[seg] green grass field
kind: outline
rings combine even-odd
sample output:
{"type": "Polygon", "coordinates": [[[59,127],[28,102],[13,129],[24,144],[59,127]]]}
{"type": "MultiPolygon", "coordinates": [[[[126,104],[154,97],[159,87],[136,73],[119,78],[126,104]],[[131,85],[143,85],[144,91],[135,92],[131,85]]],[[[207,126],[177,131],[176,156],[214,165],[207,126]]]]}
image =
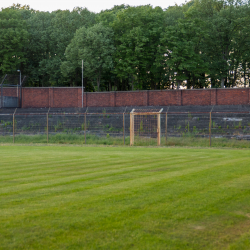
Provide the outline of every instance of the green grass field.
{"type": "Polygon", "coordinates": [[[82,146],[11,146],[1,145],[0,153],[0,249],[172,249],[237,249],[242,250],[250,249],[250,150],[179,148],[99,147],[82,146]]]}

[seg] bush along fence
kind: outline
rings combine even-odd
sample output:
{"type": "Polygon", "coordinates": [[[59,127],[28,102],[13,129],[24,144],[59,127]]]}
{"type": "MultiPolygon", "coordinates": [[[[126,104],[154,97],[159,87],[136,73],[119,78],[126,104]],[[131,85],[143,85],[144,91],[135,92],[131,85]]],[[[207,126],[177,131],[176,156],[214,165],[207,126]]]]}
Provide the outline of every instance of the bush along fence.
{"type": "MultiPolygon", "coordinates": [[[[0,143],[64,143],[87,144],[120,145],[130,145],[131,121],[131,114],[129,113],[60,113],[28,113],[0,114],[0,143]]],[[[178,146],[225,146],[250,147],[250,116],[249,112],[192,112],[167,112],[159,115],[153,114],[143,114],[133,123],[133,145],[142,146],[155,146],[159,145],[178,146]]]]}

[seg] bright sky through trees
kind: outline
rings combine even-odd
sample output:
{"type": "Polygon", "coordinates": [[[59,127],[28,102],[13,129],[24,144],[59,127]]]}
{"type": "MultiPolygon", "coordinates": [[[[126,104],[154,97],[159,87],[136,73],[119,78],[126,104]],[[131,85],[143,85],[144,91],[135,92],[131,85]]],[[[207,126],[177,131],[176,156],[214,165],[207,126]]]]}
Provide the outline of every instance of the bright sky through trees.
{"type": "Polygon", "coordinates": [[[154,7],[159,6],[163,8],[163,9],[176,4],[180,5],[186,1],[184,0],[153,0],[146,0],[148,1],[142,0],[109,0],[105,1],[99,0],[86,1],[78,0],[70,0],[72,1],[65,0],[61,1],[41,0],[17,0],[17,2],[13,2],[13,0],[0,0],[0,8],[5,8],[10,6],[18,3],[22,5],[28,5],[32,8],[36,10],[45,11],[53,11],[59,9],[63,10],[67,9],[71,10],[75,7],[85,7],[89,10],[97,13],[103,10],[112,8],[115,5],[127,4],[132,6],[145,5],[149,4],[154,7]]]}

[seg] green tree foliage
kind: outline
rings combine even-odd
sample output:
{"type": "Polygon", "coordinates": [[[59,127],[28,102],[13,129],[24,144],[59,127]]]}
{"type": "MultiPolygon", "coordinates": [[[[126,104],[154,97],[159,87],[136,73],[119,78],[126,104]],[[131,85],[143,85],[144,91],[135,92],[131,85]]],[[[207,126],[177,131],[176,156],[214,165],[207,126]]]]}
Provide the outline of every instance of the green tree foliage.
{"type": "Polygon", "coordinates": [[[66,75],[74,71],[81,66],[82,60],[84,60],[84,71],[86,76],[92,79],[96,79],[97,88],[98,92],[100,89],[100,85],[102,76],[104,72],[113,68],[113,61],[112,56],[115,50],[113,43],[113,33],[112,29],[103,25],[100,23],[89,28],[81,27],[76,33],[70,44],[68,46],[65,53],[66,55],[67,61],[63,62],[61,68],[62,72],[66,75]]]}
{"type": "Polygon", "coordinates": [[[214,87],[235,86],[236,77],[243,62],[243,57],[248,54],[247,43],[249,40],[249,34],[246,28],[250,25],[249,12],[249,6],[241,1],[236,1],[198,0],[186,13],[187,18],[192,19],[198,18],[204,21],[203,28],[206,35],[202,43],[201,50],[207,57],[207,61],[209,64],[209,69],[207,77],[211,79],[211,85],[214,87]]]}
{"type": "Polygon", "coordinates": [[[163,89],[185,87],[189,88],[230,87],[249,84],[250,38],[250,7],[248,2],[243,0],[192,0],[181,5],[175,5],[163,10],[159,7],[154,8],[150,5],[134,7],[127,5],[119,5],[96,14],[84,8],[77,7],[72,11],[39,12],[31,9],[27,6],[15,5],[0,11],[0,74],[12,73],[19,69],[29,77],[29,86],[81,86],[81,61],[84,60],[84,79],[88,91],[93,91],[93,83],[97,90],[163,89]]]}
{"type": "Polygon", "coordinates": [[[27,21],[23,18],[22,14],[23,13],[14,7],[2,9],[0,12],[0,74],[10,73],[15,71],[27,62],[27,60],[25,48],[28,42],[29,36],[27,29],[27,21]]]}
{"type": "Polygon", "coordinates": [[[164,14],[162,9],[158,7],[154,8],[148,5],[149,6],[131,7],[123,11],[118,12],[116,18],[112,24],[115,34],[116,53],[115,58],[115,72],[120,79],[130,78],[134,89],[155,89],[160,86],[162,69],[156,62],[158,46],[160,45],[160,38],[164,28],[163,22],[164,14]]]}
{"type": "Polygon", "coordinates": [[[75,8],[72,12],[68,11],[61,11],[59,10],[51,13],[47,12],[38,12],[33,14],[29,20],[29,31],[31,35],[30,43],[28,51],[30,60],[29,67],[29,75],[31,75],[32,84],[36,84],[39,86],[45,86],[49,83],[51,85],[57,85],[72,84],[72,81],[69,81],[63,77],[60,68],[62,61],[65,61],[65,52],[66,48],[75,35],[76,30],[84,26],[89,27],[95,23],[95,14],[83,8],[75,8]]]}

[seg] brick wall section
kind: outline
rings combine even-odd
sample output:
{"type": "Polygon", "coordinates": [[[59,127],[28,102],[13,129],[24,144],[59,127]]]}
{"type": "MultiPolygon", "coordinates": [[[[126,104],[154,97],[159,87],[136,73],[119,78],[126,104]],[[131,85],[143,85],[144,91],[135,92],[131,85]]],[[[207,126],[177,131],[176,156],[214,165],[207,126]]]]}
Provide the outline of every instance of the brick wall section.
{"type": "Polygon", "coordinates": [[[116,105],[116,92],[111,92],[110,95],[110,105],[111,107],[115,107],[116,105]]]}
{"type": "Polygon", "coordinates": [[[172,90],[168,91],[148,91],[149,99],[148,105],[151,106],[169,106],[167,105],[174,106],[180,106],[181,104],[181,99],[180,101],[181,94],[181,90],[171,91],[172,90]]]}
{"type": "Polygon", "coordinates": [[[149,103],[148,100],[149,102],[148,97],[148,91],[144,91],[143,94],[143,106],[148,106],[149,103]]]}
{"type": "Polygon", "coordinates": [[[70,108],[74,107],[78,107],[78,89],[76,88],[53,88],[53,107],[56,108],[60,108],[60,107],[64,108],[68,107],[70,108]]]}
{"type": "Polygon", "coordinates": [[[201,90],[203,91],[197,90],[191,90],[193,91],[187,90],[182,90],[182,104],[183,106],[192,105],[211,105],[211,91],[209,90],[201,90]]]}
{"type": "Polygon", "coordinates": [[[25,108],[40,108],[46,107],[46,108],[50,107],[49,94],[49,88],[23,88],[22,91],[22,107],[25,108]]]}
{"type": "MultiPolygon", "coordinates": [[[[237,89],[211,89],[189,90],[184,90],[140,91],[114,92],[84,93],[83,104],[84,107],[111,107],[134,106],[163,106],[208,105],[250,105],[250,88],[239,88],[237,89]]],[[[23,88],[22,91],[23,98],[22,99],[22,108],[56,107],[58,108],[71,107],[82,107],[82,92],[81,88],[23,88]]],[[[16,91],[12,89],[9,91],[16,91]]]]}
{"type": "Polygon", "coordinates": [[[77,91],[78,106],[78,107],[82,107],[82,89],[78,88],[77,91]]]}
{"type": "Polygon", "coordinates": [[[249,89],[242,89],[238,88],[240,89],[217,89],[217,105],[241,105],[248,104],[249,100],[248,99],[249,89]]]}
{"type": "Polygon", "coordinates": [[[54,98],[53,100],[54,96],[54,88],[49,88],[49,98],[48,96],[49,100],[49,107],[52,107],[50,108],[54,107],[54,98]]]}
{"type": "Polygon", "coordinates": [[[116,105],[117,107],[128,106],[144,106],[145,101],[144,98],[146,98],[146,94],[145,93],[146,91],[129,91],[125,92],[116,92],[116,105]]]}
{"type": "Polygon", "coordinates": [[[210,99],[211,105],[217,105],[217,89],[211,89],[210,92],[210,99]]]}
{"type": "Polygon", "coordinates": [[[110,97],[111,97],[112,93],[113,92],[99,92],[97,93],[87,93],[87,104],[85,104],[89,107],[112,107],[113,104],[110,97]]]}

